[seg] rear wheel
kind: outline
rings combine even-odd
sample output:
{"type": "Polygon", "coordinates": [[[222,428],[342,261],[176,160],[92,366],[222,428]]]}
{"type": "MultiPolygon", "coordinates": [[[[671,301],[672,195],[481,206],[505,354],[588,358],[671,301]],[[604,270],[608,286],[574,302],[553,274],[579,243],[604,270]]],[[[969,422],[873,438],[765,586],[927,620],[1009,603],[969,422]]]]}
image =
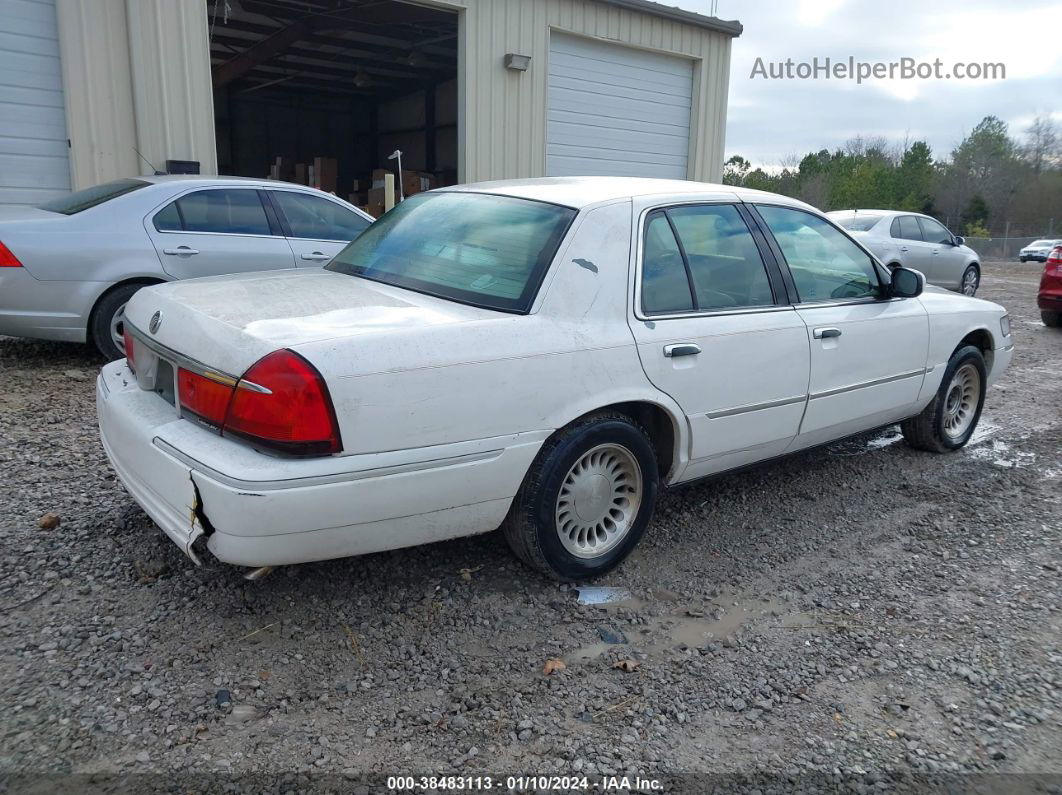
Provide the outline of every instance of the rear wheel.
{"type": "Polygon", "coordinates": [[[901,423],[901,430],[906,441],[913,447],[933,452],[946,452],[960,448],[968,442],[978,424],[984,402],[987,373],[982,353],[977,347],[967,345],[960,348],[952,355],[937,393],[933,400],[921,414],[901,423]]]}
{"type": "Polygon", "coordinates": [[[975,295],[979,286],[979,277],[980,279],[979,269],[974,265],[969,265],[963,273],[961,289],[963,294],[971,297],[975,295]]]}
{"type": "Polygon", "coordinates": [[[1054,328],[1062,325],[1062,313],[1054,311],[1047,311],[1045,310],[1041,312],[1042,323],[1046,326],[1054,328]]]}
{"type": "Polygon", "coordinates": [[[119,286],[106,293],[97,303],[89,321],[89,335],[93,344],[108,361],[119,359],[125,357],[124,344],[124,312],[126,304],[137,291],[147,285],[140,283],[119,286]]]}
{"type": "Polygon", "coordinates": [[[565,581],[587,579],[603,574],[618,565],[636,546],[651,518],[659,486],[658,466],[648,434],[627,416],[609,413],[590,416],[563,429],[546,442],[532,465],[504,523],[502,532],[515,554],[528,565],[554,579],[565,581]]]}

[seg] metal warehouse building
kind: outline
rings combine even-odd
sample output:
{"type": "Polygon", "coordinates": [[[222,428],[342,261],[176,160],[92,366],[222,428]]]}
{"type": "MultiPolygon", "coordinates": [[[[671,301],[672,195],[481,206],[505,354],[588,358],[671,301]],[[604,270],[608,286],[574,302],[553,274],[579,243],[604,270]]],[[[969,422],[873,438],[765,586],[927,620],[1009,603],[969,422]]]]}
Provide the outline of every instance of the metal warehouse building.
{"type": "Polygon", "coordinates": [[[643,0],[225,0],[0,0],[0,204],[27,204],[115,178],[165,169],[168,161],[196,161],[201,172],[305,180],[315,167],[320,186],[345,196],[372,186],[371,170],[388,167],[387,155],[400,148],[404,168],[431,178],[432,184],[551,175],[590,174],[641,175],[719,181],[722,164],[731,42],[742,26],[643,0]]]}

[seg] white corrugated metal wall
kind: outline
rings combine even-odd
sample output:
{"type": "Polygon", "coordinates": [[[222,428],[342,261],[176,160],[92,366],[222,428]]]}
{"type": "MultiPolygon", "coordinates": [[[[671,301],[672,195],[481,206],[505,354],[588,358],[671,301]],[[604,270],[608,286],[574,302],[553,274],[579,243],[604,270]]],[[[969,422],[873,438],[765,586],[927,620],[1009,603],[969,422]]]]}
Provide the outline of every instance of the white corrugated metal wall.
{"type": "Polygon", "coordinates": [[[0,0],[0,204],[34,204],[65,193],[70,187],[66,118],[56,17],[55,0],[0,0]]]}
{"type": "MultiPolygon", "coordinates": [[[[680,54],[691,59],[693,77],[687,176],[693,180],[719,180],[722,168],[731,38],[725,33],[598,0],[421,0],[459,12],[458,92],[460,180],[465,181],[542,176],[546,171],[547,105],[550,36],[558,31],[662,53],[680,54]],[[510,52],[532,56],[531,67],[525,74],[504,68],[503,57],[510,52]]],[[[204,174],[216,172],[212,92],[209,65],[207,5],[203,0],[61,0],[59,12],[59,30],[63,53],[76,53],[76,68],[64,68],[75,188],[148,170],[132,151],[134,145],[157,166],[167,158],[200,160],[204,174]]]]}

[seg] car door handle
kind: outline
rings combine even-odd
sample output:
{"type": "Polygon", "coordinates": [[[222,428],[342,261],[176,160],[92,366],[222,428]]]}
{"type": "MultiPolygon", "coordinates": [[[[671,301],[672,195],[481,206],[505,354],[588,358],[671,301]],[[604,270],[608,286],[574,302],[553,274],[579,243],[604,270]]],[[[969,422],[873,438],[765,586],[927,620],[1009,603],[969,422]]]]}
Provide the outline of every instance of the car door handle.
{"type": "Polygon", "coordinates": [[[825,339],[839,337],[842,333],[840,329],[835,327],[822,327],[813,329],[813,335],[815,339],[825,339]]]}
{"type": "Polygon", "coordinates": [[[199,253],[199,251],[186,246],[180,246],[176,248],[164,248],[164,254],[169,255],[181,256],[188,255],[195,255],[199,253]]]}
{"type": "Polygon", "coordinates": [[[301,260],[316,261],[327,260],[331,259],[331,256],[320,252],[315,252],[308,254],[301,254],[301,260]]]}
{"type": "Polygon", "coordinates": [[[909,248],[905,246],[899,248],[899,251],[905,253],[909,251],[909,248]]]}
{"type": "Polygon", "coordinates": [[[663,349],[664,356],[670,358],[693,355],[697,355],[701,352],[701,348],[697,345],[693,343],[681,343],[665,345],[663,349]]]}

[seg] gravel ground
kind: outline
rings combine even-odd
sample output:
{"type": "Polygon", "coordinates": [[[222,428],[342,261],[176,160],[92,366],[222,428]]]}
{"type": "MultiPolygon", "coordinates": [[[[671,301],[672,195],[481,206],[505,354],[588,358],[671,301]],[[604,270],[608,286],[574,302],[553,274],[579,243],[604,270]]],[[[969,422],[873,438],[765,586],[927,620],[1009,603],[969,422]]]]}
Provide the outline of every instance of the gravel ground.
{"type": "Polygon", "coordinates": [[[631,599],[610,606],[580,606],[575,588],[545,581],[513,560],[498,534],[367,557],[283,569],[253,584],[221,564],[195,569],[132,502],[105,463],[94,423],[94,377],[100,362],[83,347],[0,338],[0,555],[1,790],[133,791],[150,789],[280,791],[378,791],[387,775],[586,775],[591,789],[603,775],[640,775],[673,790],[887,790],[928,785],[1057,791],[1062,787],[1061,494],[1062,490],[1062,333],[1042,327],[1034,305],[1038,266],[990,265],[980,294],[1009,307],[1017,350],[1008,376],[990,392],[975,442],[961,452],[940,457],[910,450],[893,430],[859,437],[746,472],[666,493],[641,548],[600,584],[630,589],[631,599]],[[42,530],[37,522],[48,512],[61,517],[59,526],[42,530]],[[546,677],[542,666],[555,657],[567,668],[546,677]]]}

